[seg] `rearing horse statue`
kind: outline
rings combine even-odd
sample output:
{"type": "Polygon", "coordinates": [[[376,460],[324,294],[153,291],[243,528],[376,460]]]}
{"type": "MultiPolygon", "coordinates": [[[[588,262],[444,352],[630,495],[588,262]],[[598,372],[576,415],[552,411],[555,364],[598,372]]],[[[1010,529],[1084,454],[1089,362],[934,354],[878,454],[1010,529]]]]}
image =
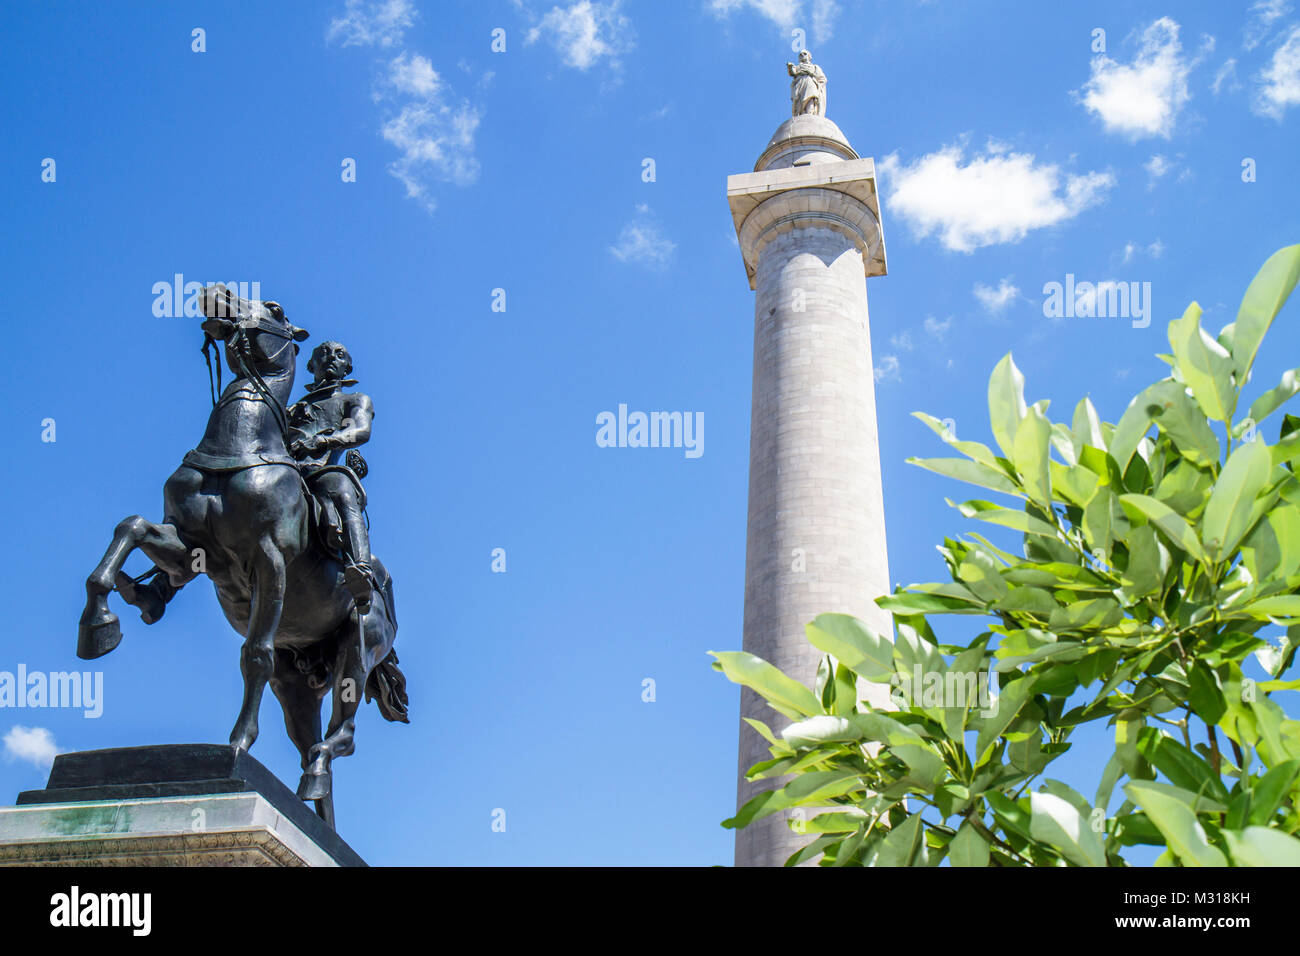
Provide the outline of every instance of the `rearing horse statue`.
{"type": "Polygon", "coordinates": [[[235,379],[215,402],[203,439],[164,484],[164,520],[158,524],[137,515],[122,520],[104,557],[86,581],[87,602],[79,624],[78,656],[91,660],[112,651],[121,640],[120,620],[108,607],[107,596],[115,590],[152,625],[178,589],[204,571],[211,578],[226,619],[244,639],[240,660],[244,686],[242,706],[229,738],[233,747],[247,751],[257,738],[259,708],[268,682],[281,704],[289,736],[300,753],[303,772],[297,792],[300,799],[314,800],[317,813],[333,827],[331,760],[353,753],[356,715],[363,690],[389,721],[407,722],[405,681],[392,648],[397,628],[391,576],[378,557],[372,557],[373,597],[360,613],[346,583],[343,563],[317,532],[307,486],[286,445],[286,408],[294,382],[298,345],[309,333],[289,323],[278,303],[242,299],[220,284],[205,288],[200,296],[206,342],[221,342],[235,379]],[[129,554],[137,548],[153,561],[156,568],[134,579],[121,570],[129,554]],[[321,736],[321,702],[332,690],[333,710],[326,734],[321,736]]]}

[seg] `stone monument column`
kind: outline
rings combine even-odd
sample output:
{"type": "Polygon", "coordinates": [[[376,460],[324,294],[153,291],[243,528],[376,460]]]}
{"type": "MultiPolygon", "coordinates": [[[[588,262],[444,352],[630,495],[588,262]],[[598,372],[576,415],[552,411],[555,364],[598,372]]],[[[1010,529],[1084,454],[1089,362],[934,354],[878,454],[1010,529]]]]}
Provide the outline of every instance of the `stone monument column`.
{"type": "MultiPolygon", "coordinates": [[[[750,287],[756,290],[743,648],[811,687],[822,655],[807,642],[803,625],[824,612],[849,612],[892,637],[888,615],[873,604],[876,597],[890,591],[865,277],[885,275],[886,265],[873,159],[859,157],[836,125],[822,115],[826,80],[806,52],[787,69],[792,77],[792,117],[780,125],[750,173],[729,176],[728,197],[750,287]]],[[[812,838],[790,830],[788,814],[775,814],[736,832],[735,865],[779,865],[812,838]]],[[[746,782],[745,770],[770,756],[762,737],[742,721],[739,754],[738,807],[773,781],[746,782]]],[[[742,687],[741,715],[762,720],[778,732],[790,722],[742,687]]],[[[888,706],[888,686],[864,684],[861,690],[878,706],[888,706]]]]}

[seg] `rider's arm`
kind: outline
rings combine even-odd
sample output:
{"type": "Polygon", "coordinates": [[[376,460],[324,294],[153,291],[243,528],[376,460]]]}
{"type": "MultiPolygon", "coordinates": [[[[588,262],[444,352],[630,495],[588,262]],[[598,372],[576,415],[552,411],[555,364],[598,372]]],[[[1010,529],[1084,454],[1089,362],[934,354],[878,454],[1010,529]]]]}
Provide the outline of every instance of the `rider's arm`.
{"type": "Polygon", "coordinates": [[[330,449],[351,449],[366,443],[370,438],[373,415],[373,406],[369,397],[363,394],[356,394],[349,410],[349,414],[342,424],[330,434],[322,437],[330,449]]]}

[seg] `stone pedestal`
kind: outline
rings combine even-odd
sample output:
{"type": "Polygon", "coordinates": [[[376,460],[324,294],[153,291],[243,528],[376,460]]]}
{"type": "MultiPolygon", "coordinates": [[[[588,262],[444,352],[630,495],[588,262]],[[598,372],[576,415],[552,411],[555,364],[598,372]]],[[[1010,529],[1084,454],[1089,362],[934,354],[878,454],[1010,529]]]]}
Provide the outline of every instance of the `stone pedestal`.
{"type": "MultiPolygon", "coordinates": [[[[820,115],[799,115],[780,125],[752,172],[728,177],[728,198],[750,287],[756,289],[743,647],[811,688],[822,655],[807,642],[803,626],[825,611],[851,613],[890,637],[890,619],[873,601],[889,589],[872,360],[865,277],[885,275],[886,265],[873,160],[858,157],[836,125],[820,115]]],[[[736,865],[780,865],[811,838],[790,832],[785,814],[775,814],[736,832],[736,865]]],[[[738,806],[776,781],[746,782],[748,767],[769,757],[765,740],[743,723],[739,751],[738,806]]],[[[743,688],[741,715],[763,720],[778,731],[789,722],[743,688]]],[[[888,686],[863,684],[861,692],[878,706],[888,706],[888,686]]]]}
{"type": "Polygon", "coordinates": [[[95,751],[58,755],[45,790],[21,792],[15,807],[0,808],[0,866],[366,866],[363,860],[330,828],[257,760],[226,745],[170,745],[95,751]]]}

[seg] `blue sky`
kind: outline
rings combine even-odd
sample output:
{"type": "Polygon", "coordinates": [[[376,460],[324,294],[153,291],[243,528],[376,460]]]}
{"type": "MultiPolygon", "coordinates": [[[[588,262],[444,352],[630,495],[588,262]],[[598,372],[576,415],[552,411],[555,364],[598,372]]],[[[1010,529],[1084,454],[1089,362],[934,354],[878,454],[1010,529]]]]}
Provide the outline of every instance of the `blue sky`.
{"type": "MultiPolygon", "coordinates": [[[[738,690],[709,668],[705,650],[739,648],[743,587],[753,304],[724,197],[726,175],[747,171],[789,109],[786,69],[797,28],[829,77],[828,114],[879,168],[890,274],[869,284],[892,578],[909,583],[943,575],[933,544],[965,528],[942,499],[962,490],[903,462],[941,447],[911,410],[953,419],[959,437],[989,440],[984,395],[989,370],[1008,351],[1059,418],[1086,393],[1112,422],[1139,387],[1163,375],[1164,323],[1197,298],[1212,329],[1230,321],[1246,283],[1269,253],[1300,238],[1300,14],[1285,2],[1063,4],[764,0],[417,3],[8,4],[0,15],[5,236],[8,543],[18,552],[0,586],[9,622],[0,637],[0,670],[72,670],[83,583],[124,515],[159,517],[162,482],[200,435],[210,406],[197,320],[154,315],[155,282],[255,281],[314,337],[344,340],[377,410],[367,483],[374,548],[394,572],[400,609],[399,654],[410,681],[412,725],[387,725],[370,706],[360,721],[357,753],[335,764],[339,829],[372,864],[711,864],[731,861],[731,835],[717,824],[733,810],[738,690]],[[597,448],[595,417],[618,407],[703,413],[704,451],[597,448]],[[1066,279],[1149,283],[1152,320],[1045,317],[1043,286],[1066,279]],[[506,549],[506,573],[492,573],[492,549],[506,549]],[[642,702],[643,679],[656,681],[656,701],[642,702]]],[[[124,644],[103,660],[104,712],[0,710],[0,800],[43,784],[51,751],[226,739],[239,703],[238,642],[202,581],[187,587],[153,628],[123,612],[124,644]]],[[[1295,304],[1279,317],[1256,367],[1256,382],[1273,383],[1300,351],[1295,304]]],[[[298,763],[269,694],[254,755],[292,784],[298,763]]],[[[1066,779],[1095,780],[1085,761],[1066,779]]]]}

